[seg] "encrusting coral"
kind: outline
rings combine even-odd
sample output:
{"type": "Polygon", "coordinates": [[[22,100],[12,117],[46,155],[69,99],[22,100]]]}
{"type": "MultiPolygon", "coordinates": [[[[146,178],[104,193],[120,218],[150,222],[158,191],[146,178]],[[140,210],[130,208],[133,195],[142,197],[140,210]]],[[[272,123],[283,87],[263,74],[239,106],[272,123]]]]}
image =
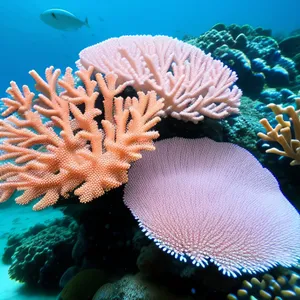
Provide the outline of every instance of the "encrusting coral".
{"type": "Polygon", "coordinates": [[[65,271],[73,263],[71,254],[78,232],[78,226],[72,218],[67,217],[62,219],[57,219],[52,221],[46,225],[42,224],[38,224],[24,232],[10,235],[8,239],[7,246],[4,250],[3,260],[5,258],[10,265],[8,272],[10,278],[27,284],[33,286],[38,286],[48,288],[53,288],[58,286],[59,279],[65,271]]]}
{"type": "Polygon", "coordinates": [[[240,289],[236,293],[236,295],[231,293],[227,297],[228,300],[258,300],[256,299],[275,300],[291,299],[295,300],[300,298],[300,291],[299,282],[300,284],[299,267],[292,269],[281,268],[276,269],[276,276],[271,276],[273,275],[267,273],[263,275],[260,281],[259,278],[253,277],[249,280],[244,280],[240,289]]]}
{"type": "Polygon", "coordinates": [[[72,190],[77,195],[82,203],[88,202],[100,196],[106,191],[119,186],[127,181],[127,171],[130,167],[130,163],[141,158],[141,150],[155,150],[152,141],[159,136],[158,132],[149,130],[161,119],[156,115],[163,107],[163,99],[157,100],[155,92],[144,93],[138,92],[139,99],[114,97],[123,91],[127,84],[116,86],[117,75],[109,73],[104,77],[100,74],[95,75],[96,80],[91,79],[94,69],[90,68],[75,72],[85,86],[76,87],[71,68],[67,68],[64,77],[60,79],[61,70],[51,67],[46,69],[46,82],[34,71],[29,72],[36,82],[36,89],[42,93],[38,95],[38,101],[34,101],[35,94],[25,85],[22,92],[15,82],[11,82],[11,87],[6,91],[13,97],[1,99],[7,107],[2,115],[8,117],[0,122],[0,137],[5,139],[0,148],[5,153],[0,155],[0,160],[8,162],[0,166],[0,202],[6,201],[16,190],[24,190],[23,194],[16,199],[17,204],[26,204],[35,199],[42,196],[38,203],[33,206],[33,210],[39,210],[56,203],[60,195],[66,197],[72,190]],[[101,122],[102,130],[95,118],[103,113],[96,106],[96,102],[99,95],[98,87],[104,98],[104,118],[101,122]],[[57,94],[57,86],[65,90],[57,94]],[[47,122],[43,122],[42,117],[51,119],[47,122]],[[79,105],[85,107],[80,109],[79,105]]]}
{"type": "MultiPolygon", "coordinates": [[[[278,124],[273,128],[267,119],[263,118],[260,122],[266,129],[267,133],[258,133],[258,136],[262,139],[266,141],[273,142],[278,142],[281,146],[283,150],[278,149],[274,147],[265,152],[289,157],[293,159],[291,166],[300,165],[300,118],[299,116],[300,110],[295,110],[294,106],[289,106],[284,108],[271,102],[268,106],[273,112],[275,114],[275,118],[278,124]],[[284,114],[289,117],[290,121],[286,121],[283,116],[284,114]],[[294,132],[292,134],[292,127],[294,132]]],[[[300,108],[300,97],[296,101],[297,108],[300,108]]]]}

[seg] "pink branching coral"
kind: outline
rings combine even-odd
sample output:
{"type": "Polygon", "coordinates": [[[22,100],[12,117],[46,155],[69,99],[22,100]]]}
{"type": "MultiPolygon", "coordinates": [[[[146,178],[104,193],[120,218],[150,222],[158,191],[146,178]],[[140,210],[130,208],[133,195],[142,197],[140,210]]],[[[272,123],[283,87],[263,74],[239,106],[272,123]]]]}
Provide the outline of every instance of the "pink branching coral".
{"type": "Polygon", "coordinates": [[[41,200],[32,208],[39,210],[56,203],[60,195],[66,197],[73,189],[82,203],[88,202],[102,195],[105,191],[119,186],[127,181],[127,171],[130,167],[130,163],[141,158],[141,150],[154,150],[152,140],[158,137],[158,132],[149,130],[161,119],[156,114],[163,108],[163,99],[158,100],[154,92],[145,93],[139,92],[139,98],[113,98],[124,89],[126,84],[116,87],[117,75],[108,73],[104,79],[101,74],[96,74],[96,80],[92,80],[93,67],[75,72],[85,85],[76,88],[71,68],[67,68],[63,79],[58,79],[61,72],[50,67],[46,71],[46,82],[34,71],[29,72],[36,82],[36,89],[41,92],[34,106],[34,95],[25,84],[21,91],[15,82],[11,82],[11,88],[7,90],[11,97],[2,99],[7,108],[3,115],[8,117],[0,122],[0,137],[6,140],[0,147],[4,154],[0,155],[0,160],[10,162],[0,165],[0,202],[6,201],[16,189],[25,191],[22,195],[15,200],[20,204],[26,204],[38,197],[42,196],[41,200]],[[95,107],[99,94],[98,87],[104,97],[105,119],[101,121],[102,129],[94,119],[103,113],[95,107]],[[57,94],[57,86],[65,90],[57,94]],[[42,122],[42,116],[48,118],[49,122],[42,122]],[[85,107],[80,111],[78,105],[85,107]]]}
{"type": "Polygon", "coordinates": [[[300,217],[296,210],[282,194],[276,180],[268,170],[262,167],[258,161],[247,151],[235,145],[227,143],[217,143],[207,138],[190,140],[179,138],[174,138],[157,142],[155,151],[144,155],[142,160],[134,163],[129,172],[129,181],[125,188],[124,201],[138,221],[144,232],[159,245],[159,247],[183,261],[190,259],[195,265],[204,267],[212,262],[226,275],[235,277],[243,272],[254,273],[266,270],[276,265],[289,266],[297,264],[300,256],[300,217]]]}
{"type": "Polygon", "coordinates": [[[112,38],[82,50],[79,55],[81,59],[77,62],[78,68],[86,68],[93,65],[97,71],[105,74],[112,72],[118,75],[118,82],[132,85],[137,90],[147,91],[152,90],[165,99],[164,113],[173,117],[197,123],[206,116],[212,118],[219,119],[238,112],[242,92],[233,84],[237,79],[237,75],[221,62],[213,58],[194,46],[166,36],[123,36],[119,38],[112,38]]]}

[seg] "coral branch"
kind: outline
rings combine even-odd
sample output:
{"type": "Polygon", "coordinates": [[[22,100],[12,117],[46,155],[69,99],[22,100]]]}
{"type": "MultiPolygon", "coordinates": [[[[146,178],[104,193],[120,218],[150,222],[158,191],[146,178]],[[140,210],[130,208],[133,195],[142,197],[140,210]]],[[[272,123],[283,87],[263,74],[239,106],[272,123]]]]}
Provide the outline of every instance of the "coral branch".
{"type": "MultiPolygon", "coordinates": [[[[293,106],[289,106],[285,108],[279,106],[272,103],[267,106],[272,110],[276,117],[275,118],[278,123],[273,129],[268,120],[264,118],[260,122],[266,129],[267,133],[258,133],[258,136],[265,141],[278,142],[281,146],[283,150],[280,150],[275,147],[267,150],[266,152],[289,157],[293,159],[291,166],[300,165],[300,122],[299,111],[296,111],[293,106]],[[284,121],[283,114],[287,115],[290,119],[290,121],[284,121]],[[293,133],[292,130],[292,123],[293,125],[293,133]]],[[[296,101],[297,105],[299,100],[296,101]]]]}
{"type": "Polygon", "coordinates": [[[33,105],[34,94],[24,85],[22,93],[15,82],[11,82],[11,87],[7,92],[13,97],[2,99],[8,108],[2,115],[7,116],[16,111],[19,117],[11,116],[0,122],[0,137],[5,139],[0,148],[3,152],[0,157],[5,163],[0,166],[0,202],[6,201],[16,190],[24,190],[23,194],[15,200],[20,204],[26,204],[40,196],[41,200],[33,206],[33,210],[39,210],[56,203],[60,196],[66,197],[72,190],[79,197],[80,202],[86,203],[102,195],[106,191],[119,186],[127,181],[127,172],[131,162],[141,158],[141,150],[154,150],[152,140],[158,137],[158,132],[149,130],[161,119],[156,115],[163,107],[163,99],[157,100],[156,94],[152,92],[147,94],[139,93],[139,99],[129,97],[125,100],[121,97],[113,98],[122,91],[127,85],[116,86],[117,76],[109,73],[104,79],[100,74],[96,74],[96,81],[91,79],[94,69],[90,68],[75,72],[85,86],[76,87],[71,68],[67,68],[63,78],[59,79],[61,72],[51,67],[46,69],[46,80],[42,79],[34,70],[29,73],[36,80],[36,89],[42,93],[38,95],[37,104],[33,105]],[[104,97],[105,118],[102,122],[102,129],[94,118],[103,113],[95,105],[100,92],[95,90],[98,86],[104,97]],[[58,94],[57,89],[59,85],[64,90],[58,94]],[[84,105],[83,109],[79,108],[80,103],[84,105]]]}
{"type": "Polygon", "coordinates": [[[93,65],[99,73],[108,74],[112,72],[117,75],[110,75],[114,85],[117,81],[126,85],[131,85],[138,91],[156,91],[159,96],[165,99],[163,111],[164,115],[196,123],[203,120],[205,116],[216,119],[220,119],[239,112],[240,98],[243,92],[234,84],[237,79],[237,75],[221,62],[214,59],[197,48],[178,40],[165,36],[124,36],[117,38],[112,38],[84,49],[79,54],[80,58],[76,64],[81,70],[93,65]]]}

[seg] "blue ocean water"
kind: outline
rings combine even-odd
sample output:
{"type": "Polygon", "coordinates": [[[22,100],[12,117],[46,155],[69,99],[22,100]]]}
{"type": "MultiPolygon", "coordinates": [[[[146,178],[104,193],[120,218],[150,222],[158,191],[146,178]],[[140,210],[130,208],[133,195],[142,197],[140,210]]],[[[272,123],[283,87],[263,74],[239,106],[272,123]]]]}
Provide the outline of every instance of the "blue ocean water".
{"type": "Polygon", "coordinates": [[[61,68],[74,65],[74,61],[77,60],[79,51],[85,47],[112,37],[129,34],[162,34],[177,37],[182,37],[186,34],[198,36],[218,22],[229,24],[236,23],[241,25],[248,24],[257,27],[269,28],[276,32],[285,34],[299,28],[299,0],[287,0],[283,2],[279,0],[251,0],[203,1],[197,0],[185,1],[166,1],[154,0],[150,2],[137,0],[121,1],[49,0],[38,1],[30,0],[25,1],[15,0],[13,3],[9,1],[0,1],[0,25],[1,57],[0,92],[2,96],[10,81],[27,82],[27,72],[33,68],[42,73],[49,64],[61,68]],[[39,15],[48,8],[62,8],[71,12],[83,20],[88,17],[91,28],[82,28],[75,32],[61,32],[52,28],[41,22],[39,15]]]}
{"type": "MultiPolygon", "coordinates": [[[[97,296],[57,296],[73,275],[83,270],[99,272],[88,274],[87,279],[99,278],[98,288],[104,283],[140,272],[153,276],[156,286],[144,285],[150,290],[159,287],[174,289],[170,294],[196,300],[249,299],[249,294],[236,298],[226,298],[227,293],[235,293],[241,286],[242,279],[251,280],[252,275],[247,275],[238,281],[226,279],[212,269],[198,273],[190,268],[182,269],[173,258],[163,256],[142,237],[132,216],[121,204],[114,201],[123,199],[122,191],[118,190],[100,200],[88,213],[69,202],[61,208],[48,208],[41,212],[32,212],[32,205],[19,206],[10,201],[0,205],[0,253],[6,265],[0,263],[0,300],[24,299],[49,300],[102,300],[114,299],[108,287],[97,296]],[[38,249],[50,247],[45,259],[45,264],[41,267],[33,262],[28,269],[14,268],[23,275],[12,275],[8,269],[22,257],[27,264],[37,244],[38,249]],[[26,235],[29,231],[32,236],[40,234],[43,242],[33,238],[33,248],[30,244],[27,253],[16,254],[5,261],[11,249],[15,251],[19,244],[28,246],[31,242],[26,235]],[[64,221],[53,221],[66,215],[72,216],[76,222],[64,221]],[[100,266],[107,272],[105,280],[101,281],[100,266]],[[23,282],[30,282],[32,286],[17,282],[24,275],[23,282]],[[44,226],[50,228],[50,232],[43,236],[44,226]],[[59,238],[54,236],[64,230],[59,238]],[[56,242],[49,246],[51,238],[56,242]],[[161,278],[160,273],[170,280],[161,278]],[[47,224],[32,227],[38,223],[47,224]]],[[[38,1],[30,0],[0,1],[0,51],[1,57],[0,98],[4,96],[11,80],[33,87],[33,81],[27,72],[33,69],[43,76],[45,68],[52,65],[63,70],[69,66],[76,69],[75,62],[80,51],[86,47],[103,41],[109,38],[135,34],[166,35],[189,41],[193,45],[200,41],[192,39],[208,31],[217,23],[243,25],[248,24],[254,28],[272,29],[272,37],[282,39],[294,31],[300,30],[300,0],[252,0],[203,1],[197,0],[186,1],[136,0],[122,1],[46,0],[38,1]],[[40,14],[49,8],[59,8],[67,10],[83,21],[87,18],[89,26],[68,32],[55,29],[41,21],[40,14]]],[[[296,209],[300,209],[299,166],[290,166],[291,158],[272,154],[265,154],[265,150],[277,145],[257,138],[257,132],[265,130],[258,122],[263,117],[267,118],[273,127],[277,124],[270,110],[266,106],[271,102],[297,107],[295,100],[300,89],[300,45],[298,41],[298,62],[292,48],[282,58],[280,51],[273,51],[271,57],[255,56],[257,52],[249,50],[248,57],[234,51],[222,57],[229,67],[237,67],[232,61],[238,57],[244,64],[246,76],[238,83],[245,96],[242,102],[241,115],[221,122],[200,124],[178,123],[168,120],[159,127],[162,139],[176,136],[198,138],[205,136],[221,141],[235,143],[251,152],[276,178],[284,195],[296,209]],[[268,62],[264,66],[262,57],[268,62]]],[[[274,291],[274,280],[280,275],[287,277],[280,289],[288,292],[280,294],[281,299],[300,299],[300,268],[296,270],[276,270],[265,277],[258,275],[259,285],[254,279],[252,283],[256,293],[266,285],[265,293],[255,299],[267,299],[274,291]]],[[[172,299],[166,291],[166,296],[159,296],[157,300],[172,299]]],[[[209,264],[206,258],[201,262],[194,260],[195,264],[209,264]]],[[[292,124],[292,138],[297,138],[292,124]]],[[[80,285],[90,285],[81,278],[80,285]]],[[[124,286],[133,279],[126,278],[124,286]]],[[[115,290],[121,289],[119,281],[115,290]]],[[[137,295],[140,289],[135,286],[135,291],[137,295]]],[[[169,248],[161,246],[167,252],[169,248]]],[[[183,260],[187,259],[183,256],[179,256],[183,260]]]]}

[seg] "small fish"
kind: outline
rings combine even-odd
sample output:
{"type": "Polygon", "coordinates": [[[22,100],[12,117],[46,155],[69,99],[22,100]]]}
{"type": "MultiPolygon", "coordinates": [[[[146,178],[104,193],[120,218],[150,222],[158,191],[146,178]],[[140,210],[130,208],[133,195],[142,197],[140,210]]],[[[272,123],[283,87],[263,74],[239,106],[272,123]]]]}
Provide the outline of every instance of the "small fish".
{"type": "Polygon", "coordinates": [[[48,9],[41,14],[40,17],[41,20],[48,25],[56,29],[66,31],[73,31],[78,29],[84,26],[90,27],[88,23],[88,19],[86,18],[84,22],[77,18],[76,16],[69,12],[65,10],[61,9],[48,9]]]}

